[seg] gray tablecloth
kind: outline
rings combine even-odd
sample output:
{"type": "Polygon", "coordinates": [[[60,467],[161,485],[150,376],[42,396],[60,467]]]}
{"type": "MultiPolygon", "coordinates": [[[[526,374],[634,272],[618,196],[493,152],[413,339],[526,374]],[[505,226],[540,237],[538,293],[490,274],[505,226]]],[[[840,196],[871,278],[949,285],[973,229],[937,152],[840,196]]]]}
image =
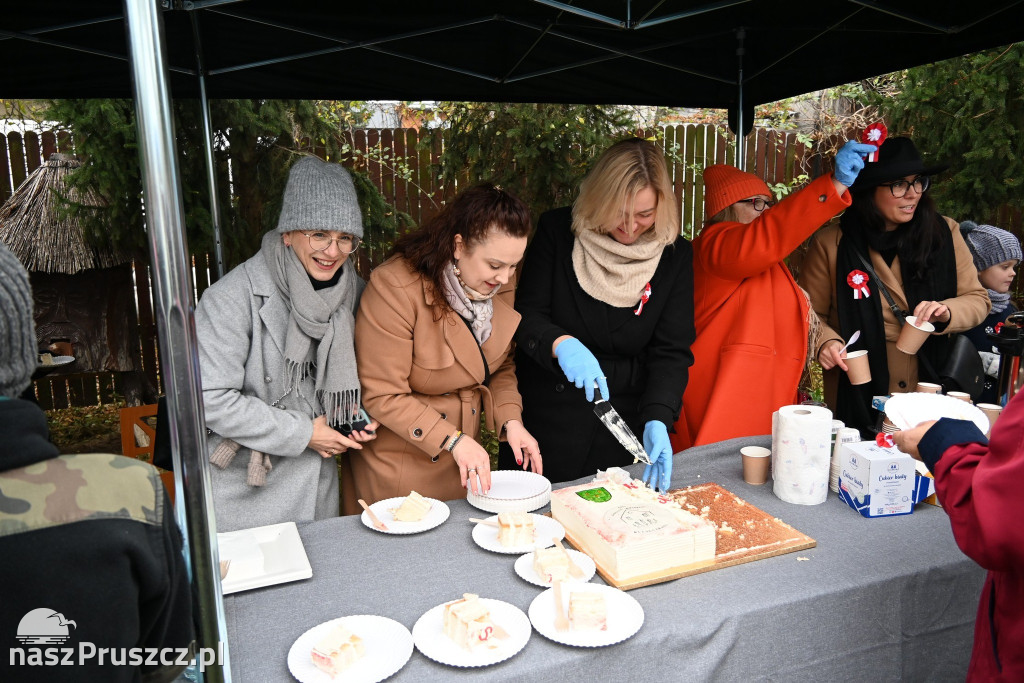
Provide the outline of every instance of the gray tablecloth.
{"type": "MultiPolygon", "coordinates": [[[[859,681],[963,681],[969,659],[975,612],[985,572],[960,553],[954,542],[944,510],[922,503],[911,516],[864,519],[831,494],[824,504],[813,506],[790,505],[773,496],[771,485],[751,486],[742,481],[738,448],[744,445],[770,445],[768,437],[753,437],[694,448],[675,456],[672,488],[713,481],[814,538],[818,547],[630,591],[645,610],[645,622],[635,637],[614,646],[582,649],[553,643],[534,631],[523,651],[503,663],[480,669],[455,669],[431,661],[416,650],[394,681],[429,681],[466,678],[494,681],[648,680],[713,681],[821,681],[831,678],[859,681]]],[[[405,536],[380,534],[364,526],[356,516],[300,525],[300,533],[314,573],[312,579],[225,596],[233,679],[243,683],[292,680],[285,661],[289,647],[304,631],[324,621],[350,614],[377,614],[397,620],[409,628],[430,608],[468,592],[504,600],[526,611],[541,589],[521,580],[512,570],[516,556],[491,553],[473,544],[468,517],[481,514],[463,500],[450,502],[451,518],[430,532],[405,536]]]]}

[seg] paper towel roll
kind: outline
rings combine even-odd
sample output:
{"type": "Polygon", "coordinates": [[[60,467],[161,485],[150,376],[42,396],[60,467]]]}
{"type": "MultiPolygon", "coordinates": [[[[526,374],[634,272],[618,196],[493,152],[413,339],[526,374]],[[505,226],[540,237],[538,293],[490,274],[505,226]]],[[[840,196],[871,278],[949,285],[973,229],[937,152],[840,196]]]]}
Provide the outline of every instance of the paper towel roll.
{"type": "Polygon", "coordinates": [[[834,492],[838,493],[839,489],[840,459],[840,452],[842,444],[847,443],[852,443],[861,441],[861,436],[859,430],[852,428],[843,427],[838,431],[832,451],[829,481],[829,488],[834,492]]]}
{"type": "Polygon", "coordinates": [[[794,504],[813,505],[824,502],[827,496],[830,470],[832,413],[827,408],[807,405],[782,406],[773,418],[773,466],[774,492],[780,499],[794,504]]]}

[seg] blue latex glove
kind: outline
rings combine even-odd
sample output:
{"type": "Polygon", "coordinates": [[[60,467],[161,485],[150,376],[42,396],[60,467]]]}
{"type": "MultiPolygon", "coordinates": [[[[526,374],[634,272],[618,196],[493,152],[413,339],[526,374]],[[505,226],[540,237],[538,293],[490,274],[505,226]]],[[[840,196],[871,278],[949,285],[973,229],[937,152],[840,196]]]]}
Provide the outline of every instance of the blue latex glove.
{"type": "Polygon", "coordinates": [[[654,489],[664,492],[668,491],[671,479],[673,459],[673,452],[666,425],[659,420],[651,420],[646,423],[643,435],[643,441],[644,447],[650,458],[652,464],[645,467],[643,475],[643,481],[654,489]]]}
{"type": "Polygon", "coordinates": [[[591,403],[594,399],[594,391],[595,381],[605,401],[609,399],[607,381],[598,361],[590,351],[576,338],[571,337],[561,342],[554,350],[559,364],[567,379],[577,387],[585,390],[586,398],[591,403]]]}
{"type": "Polygon", "coordinates": [[[863,157],[868,154],[877,151],[877,146],[850,140],[836,153],[834,177],[840,183],[848,187],[852,186],[860,171],[864,168],[865,162],[863,157]]]}

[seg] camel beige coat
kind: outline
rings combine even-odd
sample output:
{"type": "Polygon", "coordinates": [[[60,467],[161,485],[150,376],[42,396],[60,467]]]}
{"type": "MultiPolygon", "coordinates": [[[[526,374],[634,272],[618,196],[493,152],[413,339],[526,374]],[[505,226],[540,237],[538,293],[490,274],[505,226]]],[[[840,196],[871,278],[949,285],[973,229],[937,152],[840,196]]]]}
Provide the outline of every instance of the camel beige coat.
{"type": "MultiPolygon", "coordinates": [[[[809,293],[812,306],[824,323],[817,351],[826,342],[833,339],[842,339],[838,331],[839,323],[836,301],[836,268],[838,244],[842,235],[837,224],[830,224],[818,232],[801,266],[799,283],[809,293]]],[[[950,320],[943,333],[963,332],[974,327],[987,317],[990,304],[985,288],[980,284],[971,254],[958,228],[958,223],[947,216],[946,220],[951,232],[957,271],[949,275],[957,279],[957,297],[942,301],[950,310],[950,320]]],[[[883,298],[881,307],[885,332],[890,383],[889,392],[914,392],[918,379],[917,356],[903,353],[896,348],[895,344],[901,326],[883,298]]],[[[889,267],[879,253],[870,250],[871,265],[898,305],[904,310],[909,310],[903,287],[899,257],[889,267]]],[[[826,402],[830,407],[835,405],[838,370],[834,368],[824,373],[826,402]]],[[[842,296],[852,296],[852,290],[846,289],[842,296]]],[[[872,295],[877,294],[872,286],[872,295]]]]}
{"type": "Polygon", "coordinates": [[[513,289],[502,290],[495,298],[491,337],[481,346],[491,374],[487,388],[482,385],[486,375],[480,348],[466,323],[450,310],[438,320],[428,282],[401,257],[394,257],[373,271],[362,298],[356,322],[355,344],[365,412],[381,423],[376,439],[365,444],[362,450],[350,449],[343,465],[343,508],[346,515],[358,512],[357,497],[370,504],[386,498],[408,495],[411,490],[442,501],[465,497],[456,463],[443,444],[461,429],[470,439],[479,437],[481,408],[485,410],[488,424],[500,427],[510,419],[521,419],[522,406],[511,352],[512,338],[521,317],[512,307],[513,289]]]}

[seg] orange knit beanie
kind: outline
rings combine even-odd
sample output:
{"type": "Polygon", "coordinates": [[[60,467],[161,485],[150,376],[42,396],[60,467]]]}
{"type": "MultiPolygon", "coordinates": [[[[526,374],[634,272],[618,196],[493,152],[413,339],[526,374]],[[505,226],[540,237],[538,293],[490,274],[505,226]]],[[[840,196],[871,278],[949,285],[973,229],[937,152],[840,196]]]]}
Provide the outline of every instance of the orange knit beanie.
{"type": "Polygon", "coordinates": [[[704,186],[704,215],[706,220],[711,218],[730,205],[740,200],[759,195],[765,195],[770,198],[774,196],[766,183],[755,175],[742,171],[734,166],[720,164],[706,167],[703,172],[704,186]]]}

